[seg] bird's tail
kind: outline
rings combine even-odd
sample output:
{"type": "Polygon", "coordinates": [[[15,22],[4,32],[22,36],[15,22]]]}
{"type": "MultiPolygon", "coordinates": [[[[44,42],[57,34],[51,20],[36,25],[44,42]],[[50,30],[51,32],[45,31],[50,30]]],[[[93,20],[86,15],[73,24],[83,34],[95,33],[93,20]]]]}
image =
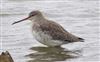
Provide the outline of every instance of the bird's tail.
{"type": "Polygon", "coordinates": [[[84,42],[84,39],[82,38],[78,38],[80,42],[84,42]]]}

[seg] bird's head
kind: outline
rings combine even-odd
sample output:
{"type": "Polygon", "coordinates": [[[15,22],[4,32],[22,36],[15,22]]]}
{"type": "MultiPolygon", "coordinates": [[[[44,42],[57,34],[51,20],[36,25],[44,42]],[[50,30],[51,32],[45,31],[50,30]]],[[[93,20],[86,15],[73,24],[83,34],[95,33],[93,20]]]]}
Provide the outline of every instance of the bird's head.
{"type": "Polygon", "coordinates": [[[20,22],[27,20],[32,20],[36,17],[43,15],[42,14],[40,11],[36,10],[31,12],[30,12],[28,17],[25,18],[21,20],[17,21],[11,24],[13,25],[20,22]]]}

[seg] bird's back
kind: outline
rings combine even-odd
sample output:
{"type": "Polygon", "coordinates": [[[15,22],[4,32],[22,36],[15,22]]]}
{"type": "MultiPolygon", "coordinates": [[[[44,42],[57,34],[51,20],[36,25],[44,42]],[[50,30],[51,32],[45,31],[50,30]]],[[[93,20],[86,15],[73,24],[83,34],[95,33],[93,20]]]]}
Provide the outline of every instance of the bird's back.
{"type": "Polygon", "coordinates": [[[64,41],[64,42],[68,43],[68,42],[71,43],[71,42],[77,42],[83,39],[76,36],[70,33],[67,31],[60,25],[58,23],[51,21],[46,20],[46,21],[43,22],[38,22],[36,23],[37,25],[34,25],[33,28],[35,28],[35,31],[37,29],[37,31],[40,30],[46,34],[52,37],[52,39],[54,39],[54,40],[60,40],[60,41],[64,41]],[[34,27],[35,26],[35,27],[34,27]]]}

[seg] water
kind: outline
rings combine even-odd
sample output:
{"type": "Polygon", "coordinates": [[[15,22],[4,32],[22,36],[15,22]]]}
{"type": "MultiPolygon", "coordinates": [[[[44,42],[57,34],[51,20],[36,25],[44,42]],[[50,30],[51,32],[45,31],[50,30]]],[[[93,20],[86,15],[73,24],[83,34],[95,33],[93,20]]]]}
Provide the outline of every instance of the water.
{"type": "Polygon", "coordinates": [[[8,50],[11,54],[15,62],[99,62],[100,60],[100,47],[99,40],[100,42],[99,36],[100,32],[99,29],[100,25],[99,12],[99,0],[60,0],[56,1],[38,0],[2,0],[1,3],[1,9],[0,7],[1,12],[0,16],[1,20],[0,25],[1,30],[0,31],[0,40],[1,38],[0,45],[0,52],[8,50]],[[47,18],[51,19],[60,24],[67,30],[72,33],[85,39],[85,42],[81,43],[76,43],[64,45],[63,44],[62,48],[54,48],[46,47],[38,42],[34,39],[31,33],[30,26],[30,21],[21,22],[21,23],[14,25],[10,25],[15,21],[17,21],[24,18],[25,17],[27,17],[28,13],[33,10],[39,10],[43,12],[47,18]]]}

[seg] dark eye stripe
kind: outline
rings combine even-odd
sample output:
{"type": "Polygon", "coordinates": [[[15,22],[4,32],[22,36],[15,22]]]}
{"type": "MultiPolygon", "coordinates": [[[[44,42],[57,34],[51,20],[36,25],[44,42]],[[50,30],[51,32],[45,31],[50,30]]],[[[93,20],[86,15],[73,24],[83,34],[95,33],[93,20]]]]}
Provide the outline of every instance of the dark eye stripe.
{"type": "Polygon", "coordinates": [[[38,13],[35,12],[32,12],[28,15],[30,16],[34,16],[38,13]]]}

